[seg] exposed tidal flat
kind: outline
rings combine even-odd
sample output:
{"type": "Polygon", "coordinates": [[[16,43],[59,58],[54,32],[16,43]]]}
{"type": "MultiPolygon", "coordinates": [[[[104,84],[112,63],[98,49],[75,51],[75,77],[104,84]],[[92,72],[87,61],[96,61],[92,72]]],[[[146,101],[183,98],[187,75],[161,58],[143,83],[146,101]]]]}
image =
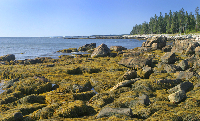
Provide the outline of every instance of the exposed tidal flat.
{"type": "Polygon", "coordinates": [[[83,51],[89,54],[78,54],[74,56],[68,55],[61,55],[59,59],[55,59],[48,57],[39,57],[34,59],[22,60],[15,60],[14,55],[9,55],[1,57],[0,73],[1,79],[1,87],[5,90],[0,95],[0,120],[22,120],[26,121],[43,120],[200,120],[200,69],[200,45],[198,39],[193,37],[180,38],[161,36],[151,36],[143,43],[141,47],[137,47],[133,49],[128,49],[122,46],[107,46],[107,44],[99,44],[96,48],[96,44],[92,42],[78,48],[65,48],[59,51],[70,53],[76,51],[83,51]]]}

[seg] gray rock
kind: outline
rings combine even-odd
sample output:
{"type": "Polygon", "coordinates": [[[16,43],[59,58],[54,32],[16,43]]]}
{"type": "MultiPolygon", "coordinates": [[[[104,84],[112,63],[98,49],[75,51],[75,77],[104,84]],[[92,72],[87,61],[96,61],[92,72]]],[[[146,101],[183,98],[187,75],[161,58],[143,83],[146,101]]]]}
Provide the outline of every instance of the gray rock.
{"type": "Polygon", "coordinates": [[[176,58],[175,53],[171,52],[168,52],[166,53],[161,57],[161,61],[165,63],[171,64],[175,63],[176,59],[175,56],[176,58]]]}
{"type": "Polygon", "coordinates": [[[147,95],[143,94],[144,95],[139,96],[139,103],[146,105],[149,105],[150,103],[149,97],[147,95]]]}
{"type": "Polygon", "coordinates": [[[77,93],[89,91],[92,89],[91,83],[89,81],[87,82],[83,85],[75,84],[72,86],[72,91],[75,93],[77,93]]]}
{"type": "Polygon", "coordinates": [[[162,48],[163,53],[164,52],[171,52],[172,47],[169,45],[162,48]]]}
{"type": "Polygon", "coordinates": [[[183,90],[184,91],[186,92],[194,85],[190,82],[184,82],[168,90],[169,93],[172,93],[183,90]]]}
{"type": "Polygon", "coordinates": [[[151,39],[149,39],[145,42],[143,42],[142,47],[151,47],[159,49],[161,49],[166,46],[167,37],[154,37],[151,39]],[[155,43],[157,44],[154,44],[155,43]]]}
{"type": "Polygon", "coordinates": [[[166,70],[168,74],[169,73],[175,73],[177,71],[181,71],[182,70],[181,67],[171,64],[167,64],[164,66],[164,70],[166,70]]]}
{"type": "Polygon", "coordinates": [[[187,55],[192,54],[196,53],[195,52],[195,48],[199,46],[200,46],[198,42],[192,42],[186,50],[186,52],[185,52],[187,55]]]}
{"type": "Polygon", "coordinates": [[[129,67],[137,68],[141,68],[147,65],[151,67],[152,63],[152,58],[147,58],[142,56],[139,56],[135,57],[124,58],[117,64],[123,65],[129,67]]]}
{"type": "Polygon", "coordinates": [[[110,49],[106,46],[108,45],[102,44],[96,48],[91,55],[91,57],[101,57],[108,56],[110,53],[110,49]]]}
{"type": "Polygon", "coordinates": [[[110,50],[118,51],[127,50],[127,48],[120,46],[112,46],[111,45],[110,50]]]}
{"type": "Polygon", "coordinates": [[[195,55],[199,57],[200,55],[200,46],[199,46],[195,48],[195,55]]]}
{"type": "Polygon", "coordinates": [[[130,70],[128,71],[123,75],[123,79],[126,80],[128,80],[133,79],[137,77],[137,72],[134,70],[130,70]]]}
{"type": "Polygon", "coordinates": [[[186,94],[184,90],[179,90],[181,91],[178,91],[169,95],[168,98],[170,101],[170,102],[177,103],[186,98],[186,94]]]}
{"type": "Polygon", "coordinates": [[[96,43],[89,43],[91,44],[87,44],[83,46],[79,47],[78,51],[85,51],[96,48],[96,43]]]}
{"type": "Polygon", "coordinates": [[[22,121],[23,120],[23,116],[21,112],[17,112],[13,114],[14,118],[15,121],[22,121]]]}
{"type": "Polygon", "coordinates": [[[180,66],[183,71],[187,70],[189,68],[188,61],[187,60],[183,60],[179,63],[178,64],[177,66],[180,66]]]}
{"type": "Polygon", "coordinates": [[[133,113],[132,115],[132,109],[130,108],[115,108],[105,107],[107,108],[103,108],[99,113],[97,117],[98,118],[106,117],[110,117],[110,116],[118,114],[132,117],[133,113]]]}
{"type": "Polygon", "coordinates": [[[195,72],[191,72],[187,71],[189,72],[184,71],[180,71],[179,73],[178,71],[177,79],[186,79],[187,80],[193,77],[194,73],[195,72]]]}

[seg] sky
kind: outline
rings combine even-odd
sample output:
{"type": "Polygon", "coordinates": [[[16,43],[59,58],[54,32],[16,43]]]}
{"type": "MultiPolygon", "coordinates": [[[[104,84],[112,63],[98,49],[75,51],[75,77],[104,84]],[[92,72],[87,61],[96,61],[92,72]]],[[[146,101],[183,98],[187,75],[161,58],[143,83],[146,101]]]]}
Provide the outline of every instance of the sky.
{"type": "Polygon", "coordinates": [[[160,15],[161,11],[163,16],[171,10],[173,12],[178,11],[182,8],[189,13],[191,12],[195,15],[195,9],[200,6],[200,0],[0,0],[0,37],[38,37],[61,36],[79,36],[102,35],[114,35],[129,34],[135,24],[142,24],[144,21],[149,22],[150,18],[155,15],[160,15]]]}

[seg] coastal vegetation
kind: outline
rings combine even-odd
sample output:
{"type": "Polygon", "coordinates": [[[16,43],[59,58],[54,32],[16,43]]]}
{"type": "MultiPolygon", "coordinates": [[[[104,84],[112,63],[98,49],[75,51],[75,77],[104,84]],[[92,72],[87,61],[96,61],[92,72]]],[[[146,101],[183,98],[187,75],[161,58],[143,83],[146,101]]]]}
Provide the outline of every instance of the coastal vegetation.
{"type": "Polygon", "coordinates": [[[165,13],[164,17],[161,12],[159,16],[155,14],[154,17],[151,17],[149,22],[146,22],[146,21],[143,23],[138,25],[138,24],[135,25],[130,33],[131,35],[140,34],[166,34],[185,33],[189,33],[200,32],[200,21],[199,8],[198,6],[195,10],[195,16],[192,12],[188,13],[187,11],[185,12],[183,8],[181,10],[174,12],[173,12],[170,10],[169,14],[165,13]]]}

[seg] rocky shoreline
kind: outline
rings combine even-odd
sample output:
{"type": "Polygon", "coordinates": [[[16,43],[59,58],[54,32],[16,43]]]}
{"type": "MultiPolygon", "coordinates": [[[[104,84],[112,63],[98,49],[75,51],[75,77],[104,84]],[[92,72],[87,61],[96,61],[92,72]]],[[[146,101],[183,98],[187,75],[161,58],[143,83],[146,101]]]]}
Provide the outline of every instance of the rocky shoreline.
{"type": "Polygon", "coordinates": [[[16,60],[13,54],[0,57],[1,65],[0,63],[1,88],[5,90],[0,95],[0,120],[5,121],[25,121],[44,120],[44,121],[71,120],[148,120],[196,120],[200,119],[200,47],[200,43],[199,36],[175,37],[160,35],[146,37],[147,41],[143,43],[141,47],[129,49],[119,46],[113,46],[109,48],[104,43],[97,47],[95,43],[87,44],[77,49],[75,48],[60,50],[59,52],[87,51],[92,54],[77,55],[73,56],[66,55],[60,56],[60,59],[44,58],[40,58],[24,60],[16,60]]]}

